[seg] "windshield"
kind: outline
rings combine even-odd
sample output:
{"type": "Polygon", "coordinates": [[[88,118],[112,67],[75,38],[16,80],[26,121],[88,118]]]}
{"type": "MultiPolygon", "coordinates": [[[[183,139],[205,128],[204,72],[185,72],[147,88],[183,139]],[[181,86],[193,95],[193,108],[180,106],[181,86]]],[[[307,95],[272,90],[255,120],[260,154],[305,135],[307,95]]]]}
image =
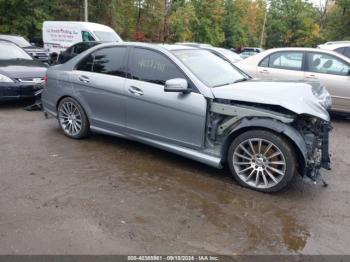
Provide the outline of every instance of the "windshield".
{"type": "Polygon", "coordinates": [[[235,82],[244,80],[248,78],[245,74],[240,71],[231,64],[206,50],[190,49],[186,50],[173,50],[174,55],[178,57],[183,63],[187,67],[196,75],[196,77],[209,87],[216,87],[235,83],[235,82]]]}
{"type": "Polygon", "coordinates": [[[17,36],[12,36],[2,35],[1,37],[0,35],[0,39],[2,39],[10,41],[21,47],[26,47],[31,46],[29,42],[25,39],[23,37],[17,36]]]}
{"type": "Polygon", "coordinates": [[[119,36],[114,32],[98,31],[94,31],[94,33],[97,37],[99,41],[106,42],[121,42],[121,40],[119,36]]]}
{"type": "Polygon", "coordinates": [[[16,59],[29,60],[33,60],[31,56],[29,55],[23,50],[19,47],[12,43],[3,41],[2,43],[0,40],[0,60],[11,60],[16,59]]]}

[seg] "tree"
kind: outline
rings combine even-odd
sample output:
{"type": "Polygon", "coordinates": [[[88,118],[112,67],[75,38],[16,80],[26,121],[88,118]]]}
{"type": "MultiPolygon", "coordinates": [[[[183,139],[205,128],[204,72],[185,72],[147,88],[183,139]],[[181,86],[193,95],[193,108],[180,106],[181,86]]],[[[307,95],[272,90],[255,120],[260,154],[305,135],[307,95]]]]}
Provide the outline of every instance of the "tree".
{"type": "Polygon", "coordinates": [[[205,43],[209,43],[213,45],[219,45],[224,42],[225,35],[222,29],[222,23],[224,12],[224,5],[223,0],[192,0],[197,20],[196,19],[191,26],[191,30],[193,34],[195,41],[205,43]]]}
{"type": "Polygon", "coordinates": [[[48,11],[53,9],[53,4],[51,1],[41,0],[0,0],[0,32],[5,33],[19,34],[27,37],[36,34],[41,31],[43,21],[49,18],[50,16],[48,11]]]}
{"type": "Polygon", "coordinates": [[[169,37],[172,42],[177,42],[194,41],[194,35],[191,29],[191,25],[198,23],[198,22],[193,4],[190,1],[188,2],[183,1],[182,3],[178,2],[173,4],[172,12],[169,18],[169,37]]]}
{"type": "Polygon", "coordinates": [[[327,19],[322,33],[323,35],[323,39],[327,41],[342,40],[350,40],[350,30],[349,32],[350,24],[350,1],[346,0],[336,0],[330,7],[327,15],[327,19]]]}
{"type": "Polygon", "coordinates": [[[267,26],[266,30],[267,34],[266,41],[266,45],[269,49],[270,47],[293,46],[307,46],[314,45],[319,41],[320,35],[320,29],[319,25],[315,23],[316,11],[310,3],[299,0],[271,0],[267,18],[267,26]]]}

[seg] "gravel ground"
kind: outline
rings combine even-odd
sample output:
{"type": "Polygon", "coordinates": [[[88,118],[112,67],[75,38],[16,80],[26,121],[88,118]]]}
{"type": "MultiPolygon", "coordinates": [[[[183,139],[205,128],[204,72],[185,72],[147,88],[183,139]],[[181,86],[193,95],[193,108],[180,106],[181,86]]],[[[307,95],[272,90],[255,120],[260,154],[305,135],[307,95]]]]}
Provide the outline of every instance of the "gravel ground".
{"type": "Polygon", "coordinates": [[[42,112],[29,112],[22,109],[23,105],[10,103],[0,106],[0,254],[209,254],[213,253],[224,254],[349,254],[350,229],[349,225],[350,205],[350,177],[348,172],[350,143],[350,121],[340,117],[334,118],[334,129],[331,136],[331,147],[333,170],[324,175],[330,186],[306,184],[297,176],[287,191],[275,194],[263,194],[242,188],[235,183],[226,170],[217,170],[196,162],[141,144],[117,138],[94,134],[89,139],[77,141],[65,137],[59,129],[56,119],[45,119],[42,112]]]}

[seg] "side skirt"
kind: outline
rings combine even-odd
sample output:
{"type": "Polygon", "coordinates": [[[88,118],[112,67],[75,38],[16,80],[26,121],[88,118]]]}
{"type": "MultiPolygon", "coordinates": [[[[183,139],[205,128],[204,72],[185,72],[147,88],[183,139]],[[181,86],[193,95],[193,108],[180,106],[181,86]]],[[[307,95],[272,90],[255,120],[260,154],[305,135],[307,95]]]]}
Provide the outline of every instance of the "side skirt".
{"type": "Polygon", "coordinates": [[[217,168],[222,169],[221,158],[213,156],[191,149],[179,146],[172,144],[162,142],[151,139],[133,135],[127,135],[112,131],[93,126],[90,126],[90,129],[95,132],[119,137],[128,139],[140,142],[146,144],[168,151],[197,161],[208,165],[217,168]]]}

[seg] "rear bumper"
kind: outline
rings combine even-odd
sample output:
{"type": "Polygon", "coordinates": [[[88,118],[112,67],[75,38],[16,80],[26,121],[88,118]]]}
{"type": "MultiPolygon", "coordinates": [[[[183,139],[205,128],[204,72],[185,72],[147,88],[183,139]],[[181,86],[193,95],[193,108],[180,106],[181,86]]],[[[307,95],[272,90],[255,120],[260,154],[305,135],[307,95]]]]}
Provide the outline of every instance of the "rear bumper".
{"type": "Polygon", "coordinates": [[[30,98],[34,98],[37,91],[43,88],[43,84],[37,84],[17,83],[0,83],[0,101],[7,101],[23,99],[30,98]]]}

